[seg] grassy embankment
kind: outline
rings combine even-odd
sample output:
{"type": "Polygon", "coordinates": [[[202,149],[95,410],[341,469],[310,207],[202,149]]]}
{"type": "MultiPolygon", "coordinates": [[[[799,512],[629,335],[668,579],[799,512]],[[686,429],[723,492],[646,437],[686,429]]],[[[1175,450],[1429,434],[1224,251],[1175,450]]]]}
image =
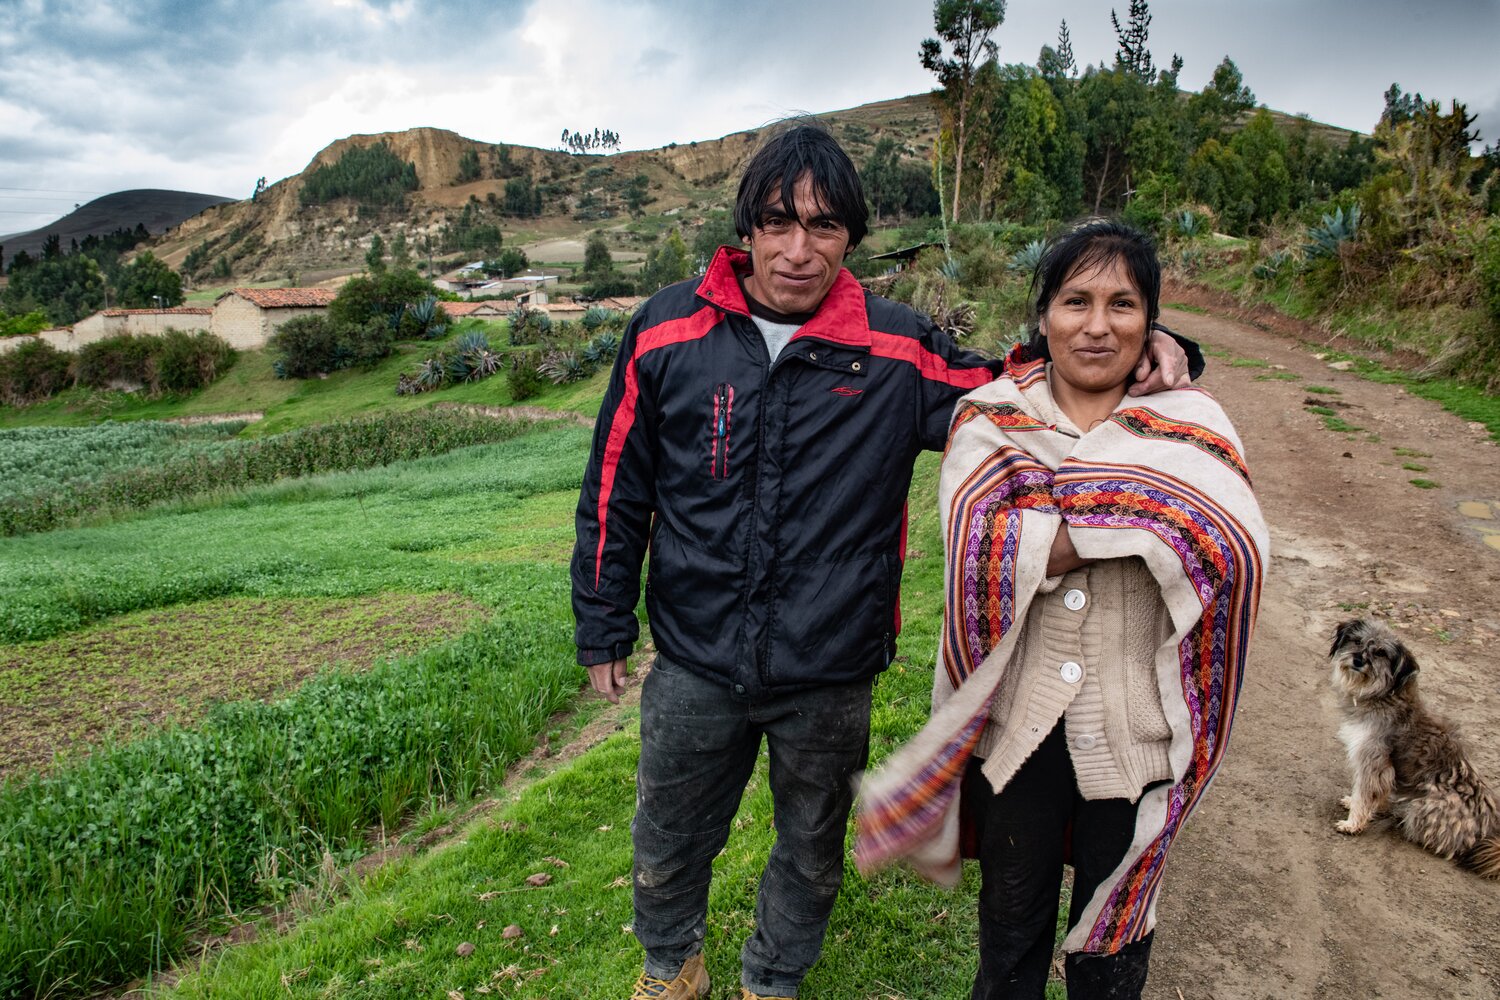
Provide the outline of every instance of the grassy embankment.
{"type": "MultiPolygon", "coordinates": [[[[445,338],[435,341],[397,343],[395,353],[368,370],[344,370],[316,380],[277,380],[271,368],[272,353],[266,350],[242,351],[231,369],[211,386],[186,398],[167,397],[152,400],[133,393],[68,390],[49,400],[26,407],[0,407],[0,428],[27,426],[84,426],[103,420],[162,420],[260,412],[265,418],[245,428],[244,437],[262,436],[378,411],[419,409],[440,401],[504,407],[512,402],[503,373],[485,380],[453,386],[415,396],[397,397],[394,392],[399,373],[413,371],[422,359],[453,344],[467,329],[485,330],[494,349],[506,353],[529,348],[509,346],[504,322],[488,323],[472,319],[456,325],[445,338]]],[[[550,389],[527,403],[549,409],[568,410],[594,415],[602,398],[602,383],[595,380],[550,389]]]]}
{"type": "Polygon", "coordinates": [[[1376,289],[1370,295],[1331,300],[1314,292],[1294,275],[1283,275],[1270,282],[1253,279],[1244,261],[1234,255],[1197,273],[1194,280],[1247,304],[1265,306],[1295,320],[1316,324],[1328,331],[1327,342],[1342,338],[1343,347],[1335,348],[1309,340],[1307,345],[1332,360],[1349,360],[1355,373],[1372,381],[1400,385],[1414,395],[1433,400],[1462,419],[1486,424],[1493,439],[1500,442],[1500,397],[1481,386],[1493,373],[1476,368],[1455,353],[1455,344],[1494,336],[1485,329],[1489,320],[1478,306],[1464,309],[1447,303],[1436,308],[1395,308],[1386,301],[1389,290],[1376,289]]]}

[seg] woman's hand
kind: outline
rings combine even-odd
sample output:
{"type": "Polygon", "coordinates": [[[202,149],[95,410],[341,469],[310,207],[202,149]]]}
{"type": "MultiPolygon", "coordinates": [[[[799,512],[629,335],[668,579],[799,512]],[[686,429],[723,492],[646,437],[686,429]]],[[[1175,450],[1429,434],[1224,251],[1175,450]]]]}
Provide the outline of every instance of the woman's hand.
{"type": "Polygon", "coordinates": [[[1191,384],[1187,354],[1174,338],[1158,329],[1152,329],[1148,342],[1148,349],[1134,371],[1135,382],[1126,390],[1130,396],[1141,396],[1173,388],[1180,388],[1191,384]]]}
{"type": "Polygon", "coordinates": [[[1067,523],[1062,523],[1054,538],[1049,555],[1046,573],[1047,577],[1055,577],[1089,564],[1097,560],[1081,558],[1076,551],[1070,537],[1067,523]]]}

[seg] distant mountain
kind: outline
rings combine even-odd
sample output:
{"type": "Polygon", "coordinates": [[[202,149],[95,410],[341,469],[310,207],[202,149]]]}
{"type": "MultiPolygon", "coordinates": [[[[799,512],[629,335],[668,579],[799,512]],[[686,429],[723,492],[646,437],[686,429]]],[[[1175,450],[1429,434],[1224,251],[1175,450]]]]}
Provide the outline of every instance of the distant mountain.
{"type": "Polygon", "coordinates": [[[22,250],[34,257],[38,255],[45,240],[53,234],[58,235],[65,251],[73,239],[81,241],[90,234],[102,235],[120,228],[133,229],[140,223],[154,236],[173,228],[209,207],[230,202],[235,199],[205,194],[155,189],[139,189],[113,193],[93,200],[53,223],[28,232],[0,237],[7,263],[22,250]]]}

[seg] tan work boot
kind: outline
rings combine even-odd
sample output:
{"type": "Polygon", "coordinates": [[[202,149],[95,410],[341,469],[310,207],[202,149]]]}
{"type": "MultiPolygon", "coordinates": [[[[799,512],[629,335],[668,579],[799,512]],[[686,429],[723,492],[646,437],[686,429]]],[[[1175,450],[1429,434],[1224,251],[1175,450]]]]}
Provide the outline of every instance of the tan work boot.
{"type": "Polygon", "coordinates": [[[634,987],[630,1000],[700,1000],[708,994],[710,987],[709,977],[705,968],[701,952],[686,960],[676,977],[668,981],[650,976],[643,972],[634,987]]]}
{"type": "Polygon", "coordinates": [[[742,986],[741,1000],[795,1000],[795,998],[772,996],[757,994],[742,986]]]}

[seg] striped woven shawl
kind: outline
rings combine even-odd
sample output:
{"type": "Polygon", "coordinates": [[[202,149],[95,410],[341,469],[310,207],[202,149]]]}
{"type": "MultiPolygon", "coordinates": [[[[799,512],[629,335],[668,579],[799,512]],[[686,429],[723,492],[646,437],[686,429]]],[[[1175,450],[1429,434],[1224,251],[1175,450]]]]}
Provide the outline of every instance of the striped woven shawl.
{"type": "Polygon", "coordinates": [[[1268,552],[1267,534],[1235,433],[1217,402],[1199,389],[1174,390],[1142,399],[1127,397],[1107,421],[1080,438],[1058,432],[1043,363],[1016,366],[1004,377],[967,395],[955,412],[941,474],[940,505],[947,562],[945,611],[931,719],[920,733],[862,781],[855,857],[865,871],[900,858],[933,880],[952,886],[959,878],[958,795],[961,777],[990,715],[990,702],[1015,649],[1017,628],[1043,581],[1051,542],[1064,519],[1079,555],[1090,560],[1140,556],[1156,578],[1173,623],[1173,636],[1156,651],[1156,670],[1171,737],[1172,784],[1156,786],[1142,797],[1133,844],[1118,869],[1102,885],[1063,945],[1067,951],[1111,953],[1149,933],[1167,850],[1214,776],[1226,747],[1268,552]]]}

